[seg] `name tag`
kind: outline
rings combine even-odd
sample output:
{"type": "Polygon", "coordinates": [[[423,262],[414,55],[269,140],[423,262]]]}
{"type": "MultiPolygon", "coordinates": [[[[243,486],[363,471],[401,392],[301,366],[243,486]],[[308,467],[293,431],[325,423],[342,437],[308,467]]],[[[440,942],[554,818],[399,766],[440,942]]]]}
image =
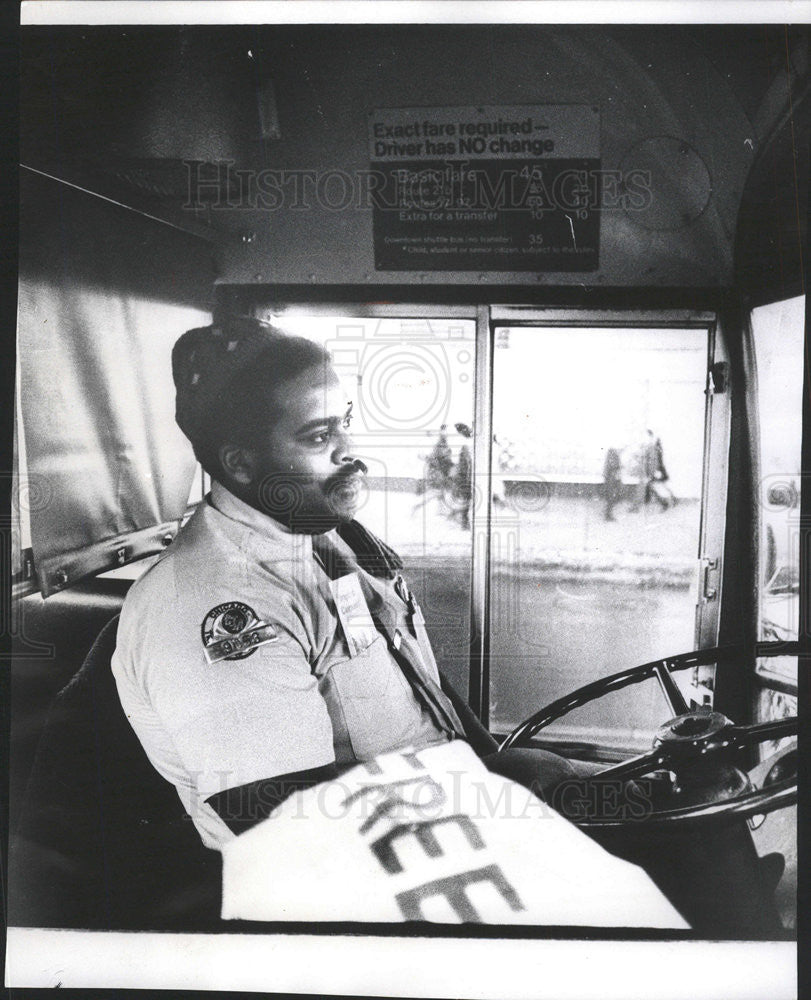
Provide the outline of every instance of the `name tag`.
{"type": "Polygon", "coordinates": [[[378,635],[361,588],[358,575],[354,573],[330,581],[330,587],[344,634],[349,646],[350,656],[355,657],[368,648],[378,635]]]}

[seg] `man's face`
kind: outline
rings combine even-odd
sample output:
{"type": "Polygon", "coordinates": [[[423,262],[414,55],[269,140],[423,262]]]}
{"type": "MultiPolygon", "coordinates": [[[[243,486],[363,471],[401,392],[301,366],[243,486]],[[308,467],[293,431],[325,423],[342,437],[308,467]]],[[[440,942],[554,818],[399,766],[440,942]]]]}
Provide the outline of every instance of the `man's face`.
{"type": "Polygon", "coordinates": [[[316,366],[269,389],[268,410],[275,412],[266,429],[260,427],[254,438],[254,472],[252,486],[257,507],[296,531],[324,531],[352,518],[362,497],[362,481],[366,466],[353,461],[348,430],[352,406],[342,391],[336,373],[329,367],[316,366]]]}

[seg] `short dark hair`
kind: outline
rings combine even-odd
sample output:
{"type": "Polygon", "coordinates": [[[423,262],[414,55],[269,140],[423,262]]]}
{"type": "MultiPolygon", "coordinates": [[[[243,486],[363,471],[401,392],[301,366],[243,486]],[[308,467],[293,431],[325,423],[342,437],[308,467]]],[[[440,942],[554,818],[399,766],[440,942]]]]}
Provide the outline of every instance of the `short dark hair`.
{"type": "Polygon", "coordinates": [[[192,442],[194,453],[204,470],[215,479],[220,479],[222,471],[219,452],[223,445],[231,443],[252,446],[260,430],[273,420],[278,410],[273,404],[273,392],[267,392],[298,376],[308,369],[329,366],[332,360],[329,352],[319,344],[299,336],[286,336],[270,342],[252,362],[249,367],[233,374],[192,442]]]}

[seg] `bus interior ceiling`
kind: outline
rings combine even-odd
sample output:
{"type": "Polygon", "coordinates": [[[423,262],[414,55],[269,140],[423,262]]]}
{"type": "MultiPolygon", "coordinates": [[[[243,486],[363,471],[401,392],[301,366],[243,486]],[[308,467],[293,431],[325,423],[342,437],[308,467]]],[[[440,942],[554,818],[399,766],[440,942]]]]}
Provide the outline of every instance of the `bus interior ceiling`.
{"type": "MultiPolygon", "coordinates": [[[[210,229],[221,285],[312,286],[464,286],[520,287],[523,301],[540,285],[600,288],[731,288],[734,284],[735,235],[745,187],[760,154],[768,145],[771,164],[750,202],[771,209],[756,220],[759,231],[774,213],[775,198],[790,203],[794,177],[783,147],[803,112],[806,48],[804,31],[762,26],[691,27],[312,26],[148,29],[31,30],[24,43],[22,160],[26,165],[122,196],[126,204],[151,198],[190,229],[210,229]],[[536,105],[594,108],[599,136],[586,158],[603,174],[598,266],[589,261],[587,272],[538,268],[528,271],[383,269],[375,266],[370,160],[388,163],[392,145],[406,147],[409,137],[384,124],[372,134],[370,120],[380,108],[511,108],[536,105]],[[649,171],[651,197],[641,201],[630,177],[649,171]]],[[[477,156],[476,132],[457,130],[455,155],[477,156]]],[[[424,161],[440,139],[410,136],[416,159],[424,161]]],[[[781,246],[783,272],[799,240],[789,227],[781,246]]],[[[797,209],[782,213],[781,224],[797,229],[797,209]]],[[[514,134],[487,136],[488,142],[515,141],[514,134]]],[[[792,155],[807,155],[797,142],[792,155]]]]}

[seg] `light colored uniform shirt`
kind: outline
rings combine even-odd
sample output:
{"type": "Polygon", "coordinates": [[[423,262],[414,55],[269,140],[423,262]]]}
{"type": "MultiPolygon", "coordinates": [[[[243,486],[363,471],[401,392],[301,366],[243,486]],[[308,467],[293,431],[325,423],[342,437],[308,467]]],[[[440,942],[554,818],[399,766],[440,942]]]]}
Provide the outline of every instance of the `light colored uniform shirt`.
{"type": "MultiPolygon", "coordinates": [[[[154,767],[176,787],[206,846],[217,848],[235,835],[205,800],[218,792],[268,778],[330,764],[366,761],[381,753],[410,746],[420,748],[449,739],[416,696],[380,632],[353,657],[337,613],[329,578],[313,553],[311,536],[293,533],[214,483],[211,492],[157,563],[131,587],[122,610],[112,668],[123,708],[154,767]]],[[[432,682],[438,683],[438,670],[420,617],[411,627],[413,657],[432,682]]],[[[405,622],[405,605],[390,583],[357,571],[381,595],[389,620],[405,622]]],[[[327,536],[348,562],[357,565],[352,552],[333,531],[327,536]]]]}

